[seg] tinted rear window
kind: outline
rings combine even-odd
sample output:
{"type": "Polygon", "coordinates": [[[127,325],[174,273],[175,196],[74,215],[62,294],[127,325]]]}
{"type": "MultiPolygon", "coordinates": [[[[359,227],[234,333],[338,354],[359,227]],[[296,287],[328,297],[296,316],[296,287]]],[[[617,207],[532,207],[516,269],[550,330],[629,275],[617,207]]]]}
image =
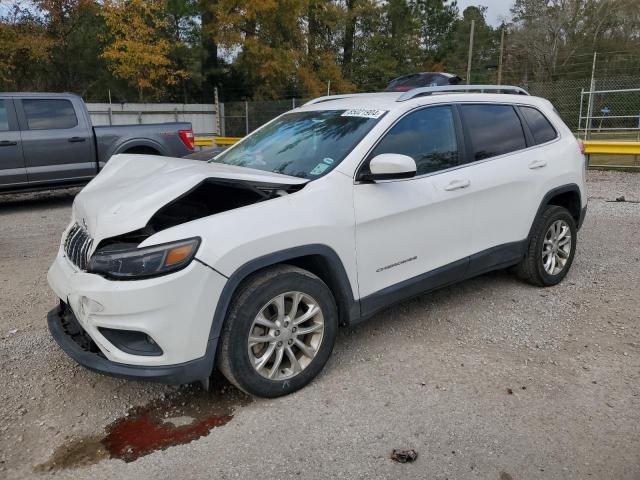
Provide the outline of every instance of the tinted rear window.
{"type": "Polygon", "coordinates": [[[478,104],[474,105],[461,105],[464,120],[472,145],[472,161],[493,157],[526,148],[526,142],[521,123],[513,107],[509,105],[499,105],[478,104]]]}
{"type": "Polygon", "coordinates": [[[542,113],[533,107],[527,107],[521,106],[520,109],[537,145],[539,144],[547,142],[556,138],[557,134],[554,128],[542,113]]]}
{"type": "Polygon", "coordinates": [[[24,99],[22,102],[26,117],[29,129],[33,130],[46,129],[63,129],[75,127],[78,123],[72,103],[70,101],[61,99],[24,99]]]}
{"type": "Polygon", "coordinates": [[[404,76],[390,82],[385,91],[406,91],[415,88],[426,86],[444,86],[458,83],[458,77],[450,77],[440,74],[414,74],[412,75],[404,76]]]}
{"type": "Polygon", "coordinates": [[[418,74],[413,74],[415,75],[410,75],[399,78],[390,82],[385,90],[386,91],[405,91],[409,90],[413,88],[425,86],[425,82],[424,77],[418,74]]]}

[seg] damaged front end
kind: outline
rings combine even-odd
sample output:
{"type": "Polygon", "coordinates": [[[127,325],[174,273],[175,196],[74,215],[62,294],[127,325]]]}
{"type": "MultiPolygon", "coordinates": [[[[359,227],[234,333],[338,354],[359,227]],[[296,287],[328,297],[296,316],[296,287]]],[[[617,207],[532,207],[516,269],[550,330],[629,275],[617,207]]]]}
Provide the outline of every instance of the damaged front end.
{"type": "Polygon", "coordinates": [[[231,180],[207,179],[188,192],[159,209],[144,227],[135,231],[102,240],[88,261],[88,270],[111,279],[124,280],[155,277],[178,271],[185,267],[193,260],[202,239],[196,237],[154,246],[139,248],[140,243],[160,231],[195,220],[285,195],[300,189],[303,185],[258,184],[231,180]]]}
{"type": "Polygon", "coordinates": [[[79,194],[74,205],[74,224],[63,243],[68,258],[81,269],[115,279],[131,279],[161,275],[184,268],[193,259],[200,243],[200,238],[194,237],[167,244],[139,248],[140,244],[158,232],[199,219],[291,194],[304,187],[306,180],[275,174],[266,174],[239,167],[219,166],[177,159],[161,159],[161,168],[154,164],[155,170],[143,180],[139,177],[140,163],[146,163],[147,156],[138,161],[125,168],[120,165],[103,172],[79,194]],[[75,238],[87,238],[77,252],[75,238]]]}
{"type": "Polygon", "coordinates": [[[287,195],[301,189],[305,184],[273,184],[224,179],[209,178],[190,191],[161,208],[155,213],[146,227],[150,234],[184,223],[256,203],[287,195]]]}

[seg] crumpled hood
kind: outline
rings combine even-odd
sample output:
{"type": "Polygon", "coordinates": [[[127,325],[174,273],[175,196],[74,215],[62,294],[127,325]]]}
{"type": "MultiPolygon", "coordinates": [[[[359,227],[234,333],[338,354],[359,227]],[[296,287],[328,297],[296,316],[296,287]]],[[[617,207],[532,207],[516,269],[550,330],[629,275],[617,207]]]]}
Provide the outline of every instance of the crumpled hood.
{"type": "Polygon", "coordinates": [[[103,239],[131,232],[144,227],[152,216],[163,206],[190,190],[208,178],[227,179],[258,183],[295,185],[309,182],[304,179],[252,169],[221,164],[167,157],[131,154],[120,154],[112,157],[100,173],[77,195],[73,207],[73,218],[79,224],[85,227],[94,241],[94,247],[103,239]]]}

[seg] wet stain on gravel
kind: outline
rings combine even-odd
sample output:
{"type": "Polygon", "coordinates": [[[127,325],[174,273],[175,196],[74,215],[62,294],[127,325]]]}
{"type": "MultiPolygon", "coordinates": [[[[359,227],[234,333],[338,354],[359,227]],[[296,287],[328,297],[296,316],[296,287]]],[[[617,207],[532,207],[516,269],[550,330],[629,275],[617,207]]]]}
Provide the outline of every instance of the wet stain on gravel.
{"type": "Polygon", "coordinates": [[[92,435],[75,439],[58,447],[48,461],[35,467],[34,470],[40,472],[85,466],[110,458],[131,462],[154,451],[163,450],[176,445],[185,444],[207,435],[212,429],[226,424],[232,420],[236,408],[251,402],[250,398],[233,387],[225,385],[208,392],[197,386],[187,386],[154,401],[145,406],[132,408],[122,417],[109,424],[104,431],[104,435],[92,435]]]}

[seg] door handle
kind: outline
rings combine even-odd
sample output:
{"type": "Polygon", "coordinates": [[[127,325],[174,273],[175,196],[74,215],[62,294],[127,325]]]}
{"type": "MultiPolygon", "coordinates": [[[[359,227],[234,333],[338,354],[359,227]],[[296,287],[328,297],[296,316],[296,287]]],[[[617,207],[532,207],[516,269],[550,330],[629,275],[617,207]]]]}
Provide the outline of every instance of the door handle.
{"type": "Polygon", "coordinates": [[[529,164],[529,169],[538,169],[543,168],[547,166],[547,162],[543,160],[535,160],[529,164]]]}
{"type": "Polygon", "coordinates": [[[87,139],[83,137],[72,137],[68,139],[68,141],[73,143],[78,142],[83,142],[87,139]]]}
{"type": "Polygon", "coordinates": [[[468,180],[452,180],[444,189],[447,191],[452,191],[469,187],[471,182],[468,180]]]}
{"type": "Polygon", "coordinates": [[[17,143],[16,141],[2,140],[4,141],[0,141],[0,147],[5,146],[13,146],[17,145],[17,143]]]}

